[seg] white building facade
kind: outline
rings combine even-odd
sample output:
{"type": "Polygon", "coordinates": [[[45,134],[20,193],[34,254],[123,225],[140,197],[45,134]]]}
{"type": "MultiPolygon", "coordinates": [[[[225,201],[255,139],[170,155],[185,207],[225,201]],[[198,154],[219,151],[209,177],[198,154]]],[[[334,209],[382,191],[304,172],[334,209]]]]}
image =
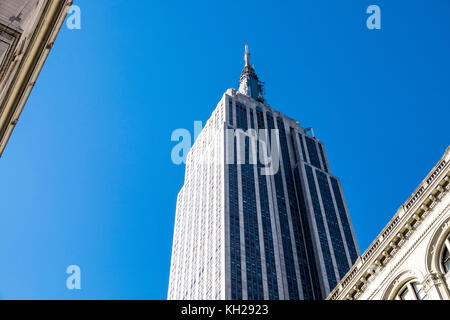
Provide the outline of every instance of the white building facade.
{"type": "Polygon", "coordinates": [[[450,300],[450,211],[450,146],[441,159],[417,188],[367,250],[357,261],[347,274],[329,296],[329,300],[450,300]]]}
{"type": "Polygon", "coordinates": [[[168,299],[260,300],[265,299],[324,299],[357,259],[359,252],[339,179],[332,175],[323,144],[313,136],[312,130],[302,128],[298,122],[269,107],[263,98],[263,87],[250,63],[250,55],[246,47],[245,66],[241,76],[239,90],[230,89],[225,93],[188,154],[186,162],[185,183],[178,195],[174,232],[168,299]],[[259,159],[255,162],[251,162],[252,156],[259,159]],[[271,150],[268,154],[263,146],[271,150]],[[258,158],[262,153],[264,159],[258,158]]]}

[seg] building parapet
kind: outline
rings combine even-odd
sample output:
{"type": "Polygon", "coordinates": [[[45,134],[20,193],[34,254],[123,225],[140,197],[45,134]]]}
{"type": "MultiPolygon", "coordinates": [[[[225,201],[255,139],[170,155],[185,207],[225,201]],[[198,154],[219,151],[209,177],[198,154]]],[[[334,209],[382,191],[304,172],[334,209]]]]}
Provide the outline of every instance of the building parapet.
{"type": "Polygon", "coordinates": [[[393,257],[398,250],[411,235],[427,214],[436,204],[450,189],[450,145],[444,155],[403,205],[399,209],[395,215],[363,254],[357,260],[353,266],[343,278],[339,284],[332,290],[327,299],[328,300],[344,299],[349,300],[355,299],[362,294],[366,286],[368,280],[393,257]]]}

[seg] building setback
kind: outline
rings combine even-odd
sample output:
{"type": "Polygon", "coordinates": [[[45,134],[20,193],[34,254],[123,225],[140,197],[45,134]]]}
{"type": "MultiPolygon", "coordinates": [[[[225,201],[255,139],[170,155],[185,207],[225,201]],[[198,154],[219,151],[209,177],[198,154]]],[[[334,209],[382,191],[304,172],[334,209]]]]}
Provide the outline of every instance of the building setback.
{"type": "Polygon", "coordinates": [[[177,202],[168,299],[225,299],[238,300],[279,299],[324,299],[358,258],[359,252],[339,179],[332,175],[324,146],[314,135],[313,130],[302,128],[299,123],[268,106],[263,95],[263,86],[250,63],[250,54],[246,44],[245,65],[240,80],[239,90],[229,89],[225,93],[187,156],[186,162],[185,183],[178,195],[177,202]],[[270,151],[279,150],[279,157],[271,157],[270,151]],[[278,161],[273,172],[265,169],[278,161]],[[251,160],[255,154],[264,156],[256,161],[251,160]],[[261,140],[268,144],[267,150],[261,140]]]}

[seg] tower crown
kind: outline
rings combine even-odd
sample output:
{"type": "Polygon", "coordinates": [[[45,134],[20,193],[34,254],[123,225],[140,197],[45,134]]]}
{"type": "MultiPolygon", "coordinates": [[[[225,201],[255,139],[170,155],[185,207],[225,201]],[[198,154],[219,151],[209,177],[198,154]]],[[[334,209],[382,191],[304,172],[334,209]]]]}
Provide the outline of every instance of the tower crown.
{"type": "Polygon", "coordinates": [[[240,77],[239,86],[239,92],[261,102],[265,102],[264,98],[263,93],[264,90],[263,83],[259,81],[258,77],[253,67],[250,63],[250,54],[247,42],[245,44],[245,52],[244,57],[245,65],[240,77]]]}

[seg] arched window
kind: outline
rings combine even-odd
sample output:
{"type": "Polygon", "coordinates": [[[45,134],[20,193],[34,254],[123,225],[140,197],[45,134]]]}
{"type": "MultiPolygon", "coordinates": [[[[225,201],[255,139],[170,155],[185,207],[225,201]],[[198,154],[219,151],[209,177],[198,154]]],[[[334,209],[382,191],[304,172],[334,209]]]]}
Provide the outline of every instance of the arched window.
{"type": "Polygon", "coordinates": [[[444,250],[442,256],[442,265],[444,272],[444,273],[448,273],[450,270],[450,238],[447,238],[445,242],[444,250]]]}
{"type": "Polygon", "coordinates": [[[427,296],[423,289],[423,287],[421,283],[413,281],[409,282],[400,289],[397,294],[395,298],[397,300],[424,300],[427,296]]]}

